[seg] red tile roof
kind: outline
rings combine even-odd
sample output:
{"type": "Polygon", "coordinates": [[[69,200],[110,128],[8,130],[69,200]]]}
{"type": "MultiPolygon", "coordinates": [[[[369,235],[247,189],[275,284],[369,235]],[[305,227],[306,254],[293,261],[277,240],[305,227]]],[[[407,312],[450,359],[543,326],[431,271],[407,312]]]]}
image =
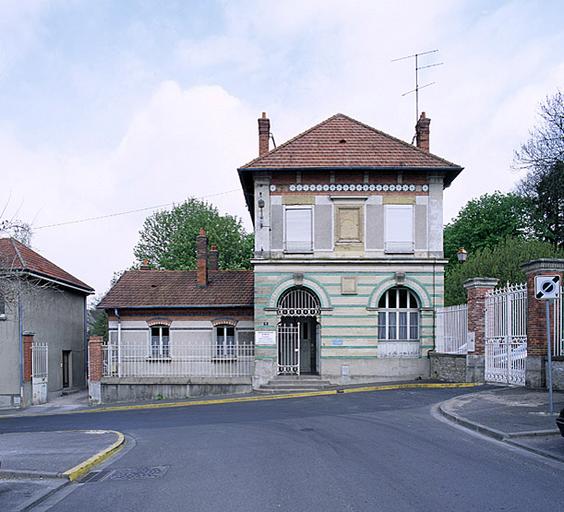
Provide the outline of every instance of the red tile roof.
{"type": "Polygon", "coordinates": [[[420,149],[413,145],[378,130],[342,114],[336,114],[272,150],[267,154],[253,160],[240,168],[242,170],[259,170],[263,169],[274,170],[320,168],[382,168],[399,167],[408,168],[461,170],[460,166],[420,149]]]}
{"type": "Polygon", "coordinates": [[[0,238],[0,269],[34,273],[40,276],[52,279],[64,285],[69,285],[80,288],[86,292],[91,292],[95,291],[91,287],[62,269],[42,256],[25,245],[12,238],[0,238]]]}
{"type": "Polygon", "coordinates": [[[239,305],[252,306],[254,302],[254,280],[252,271],[215,271],[209,272],[208,287],[199,287],[197,281],[197,271],[141,270],[133,270],[125,272],[102,300],[97,307],[103,309],[149,307],[193,307],[209,305],[218,306],[239,305]]]}

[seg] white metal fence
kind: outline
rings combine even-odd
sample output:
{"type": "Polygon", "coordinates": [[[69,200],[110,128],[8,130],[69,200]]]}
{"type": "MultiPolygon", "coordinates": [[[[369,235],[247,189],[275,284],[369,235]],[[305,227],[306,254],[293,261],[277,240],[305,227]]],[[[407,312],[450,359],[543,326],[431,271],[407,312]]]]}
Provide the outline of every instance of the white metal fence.
{"type": "Polygon", "coordinates": [[[184,342],[173,341],[162,351],[157,354],[145,343],[109,343],[103,346],[103,375],[115,377],[236,377],[252,375],[254,359],[254,344],[235,344],[227,346],[208,340],[192,340],[184,342]]]}
{"type": "Polygon", "coordinates": [[[465,354],[469,351],[467,338],[468,332],[468,309],[466,304],[440,308],[436,308],[436,330],[435,349],[437,353],[454,354],[465,354]]]}
{"type": "Polygon", "coordinates": [[[525,283],[517,285],[507,285],[506,287],[489,292],[486,297],[485,348],[485,381],[520,385],[525,385],[525,375],[527,351],[527,288],[525,283]]]}
{"type": "Polygon", "coordinates": [[[554,308],[553,319],[554,323],[553,330],[554,334],[553,341],[553,356],[564,356],[564,302],[562,295],[564,292],[564,286],[561,290],[560,298],[554,302],[554,308]]]}
{"type": "Polygon", "coordinates": [[[37,378],[46,378],[48,374],[48,346],[46,342],[42,342],[34,340],[32,347],[32,377],[37,378]]]}

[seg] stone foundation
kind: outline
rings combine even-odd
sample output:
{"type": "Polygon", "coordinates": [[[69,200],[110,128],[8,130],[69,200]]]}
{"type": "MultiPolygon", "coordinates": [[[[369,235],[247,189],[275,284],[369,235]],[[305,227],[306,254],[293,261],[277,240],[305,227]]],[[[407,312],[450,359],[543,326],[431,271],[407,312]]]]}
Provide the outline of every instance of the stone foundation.
{"type": "Polygon", "coordinates": [[[224,395],[248,393],[252,391],[251,378],[220,378],[216,379],[178,378],[124,378],[104,377],[99,385],[99,389],[90,389],[91,402],[96,403],[106,403],[154,400],[170,400],[190,398],[213,395],[224,395]],[[99,396],[99,402],[95,401],[99,396]]]}
{"type": "Polygon", "coordinates": [[[445,382],[466,382],[467,369],[466,362],[466,354],[442,354],[434,352],[429,353],[430,363],[430,375],[432,379],[436,379],[445,382]]]}

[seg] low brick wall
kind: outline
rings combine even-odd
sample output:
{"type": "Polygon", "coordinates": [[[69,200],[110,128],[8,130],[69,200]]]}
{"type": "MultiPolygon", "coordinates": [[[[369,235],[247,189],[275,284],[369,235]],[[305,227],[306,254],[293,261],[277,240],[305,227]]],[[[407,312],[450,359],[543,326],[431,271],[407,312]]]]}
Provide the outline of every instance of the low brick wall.
{"type": "Polygon", "coordinates": [[[446,382],[466,382],[466,354],[444,354],[433,352],[429,353],[431,372],[431,378],[446,382]]]}

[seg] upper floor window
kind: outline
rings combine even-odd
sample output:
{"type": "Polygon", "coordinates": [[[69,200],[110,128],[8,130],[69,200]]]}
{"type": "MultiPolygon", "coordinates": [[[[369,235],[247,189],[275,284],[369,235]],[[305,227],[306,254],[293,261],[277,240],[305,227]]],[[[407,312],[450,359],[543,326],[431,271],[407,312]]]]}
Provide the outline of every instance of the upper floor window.
{"type": "Polygon", "coordinates": [[[397,287],[390,289],[384,293],[380,299],[378,306],[379,310],[378,315],[378,336],[380,340],[418,340],[419,336],[419,308],[417,298],[408,288],[397,287]]]}
{"type": "Polygon", "coordinates": [[[309,206],[287,206],[285,209],[285,218],[284,222],[285,226],[284,234],[285,246],[285,250],[289,252],[309,252],[313,249],[312,238],[312,208],[309,206]]]}
{"type": "Polygon", "coordinates": [[[226,325],[222,325],[215,328],[216,334],[216,357],[234,357],[236,354],[236,350],[235,327],[226,325]]]}
{"type": "Polygon", "coordinates": [[[156,358],[166,358],[170,357],[169,344],[170,338],[169,331],[169,327],[165,326],[152,326],[151,329],[151,357],[156,358]]]}
{"type": "Polygon", "coordinates": [[[413,253],[414,249],[414,230],[413,209],[413,205],[385,205],[385,252],[390,253],[413,253]]]}

